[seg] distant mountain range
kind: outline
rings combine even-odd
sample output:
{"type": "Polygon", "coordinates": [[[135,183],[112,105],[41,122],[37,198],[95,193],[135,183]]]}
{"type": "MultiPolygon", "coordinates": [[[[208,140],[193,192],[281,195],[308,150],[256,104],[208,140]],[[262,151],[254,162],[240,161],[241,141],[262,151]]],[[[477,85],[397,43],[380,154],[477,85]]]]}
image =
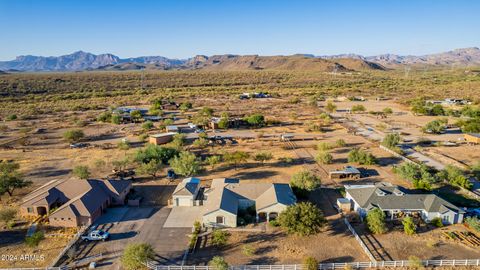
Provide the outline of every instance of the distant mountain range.
{"type": "Polygon", "coordinates": [[[327,71],[384,70],[388,68],[395,68],[405,65],[442,65],[465,66],[480,66],[480,48],[472,47],[442,53],[419,56],[410,55],[406,56],[387,54],[367,57],[355,54],[347,54],[324,56],[316,56],[309,54],[299,54],[288,56],[229,55],[231,54],[208,56],[200,55],[187,59],[172,59],[160,56],[146,56],[122,59],[112,54],[101,54],[97,55],[81,51],[66,55],[55,57],[32,56],[32,55],[19,56],[13,61],[0,61],[0,71],[12,72],[25,71],[72,71],[95,70],[130,70],[151,69],[158,70],[181,69],[228,70],[302,70],[327,71]]]}

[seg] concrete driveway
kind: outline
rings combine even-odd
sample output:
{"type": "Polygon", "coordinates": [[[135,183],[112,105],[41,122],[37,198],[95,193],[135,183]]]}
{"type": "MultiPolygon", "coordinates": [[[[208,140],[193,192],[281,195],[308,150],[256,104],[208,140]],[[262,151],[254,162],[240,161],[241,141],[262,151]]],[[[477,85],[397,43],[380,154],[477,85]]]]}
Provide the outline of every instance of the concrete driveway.
{"type": "Polygon", "coordinates": [[[193,207],[185,206],[179,206],[172,208],[168,217],[163,227],[166,228],[192,228],[195,221],[201,221],[203,216],[204,208],[203,206],[191,206],[193,207]]]}

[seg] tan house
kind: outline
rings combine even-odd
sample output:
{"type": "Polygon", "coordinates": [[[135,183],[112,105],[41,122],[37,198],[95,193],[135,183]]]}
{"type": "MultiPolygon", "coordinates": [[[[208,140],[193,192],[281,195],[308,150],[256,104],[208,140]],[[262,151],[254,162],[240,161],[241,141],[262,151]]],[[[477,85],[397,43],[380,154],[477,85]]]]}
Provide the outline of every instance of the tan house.
{"type": "Polygon", "coordinates": [[[467,143],[480,144],[480,133],[466,133],[465,135],[464,133],[464,138],[467,143]]]}
{"type": "Polygon", "coordinates": [[[211,188],[205,191],[204,196],[206,200],[203,207],[204,213],[202,218],[204,226],[211,227],[236,227],[239,209],[245,209],[251,207],[255,208],[257,222],[273,220],[290,205],[296,204],[296,198],[292,190],[288,184],[266,183],[242,183],[237,179],[231,179],[223,178],[221,179],[213,179],[211,188]]]}
{"type": "Polygon", "coordinates": [[[172,195],[172,206],[196,206],[196,199],[198,195],[200,188],[200,179],[191,177],[185,179],[179,184],[177,186],[174,191],[172,195]]]}
{"type": "Polygon", "coordinates": [[[131,181],[125,180],[97,180],[93,179],[85,180],[73,179],[52,181],[39,188],[26,196],[20,206],[20,214],[23,216],[43,216],[48,214],[49,223],[53,226],[74,227],[92,224],[104,211],[109,205],[123,205],[127,195],[131,188],[131,181]]]}

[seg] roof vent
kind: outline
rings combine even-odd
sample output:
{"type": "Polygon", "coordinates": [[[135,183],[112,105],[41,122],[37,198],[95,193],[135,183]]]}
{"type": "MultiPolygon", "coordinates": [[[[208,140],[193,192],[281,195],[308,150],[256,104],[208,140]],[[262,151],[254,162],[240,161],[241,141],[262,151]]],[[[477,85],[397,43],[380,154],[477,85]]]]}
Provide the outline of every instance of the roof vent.
{"type": "Polygon", "coordinates": [[[378,196],[384,196],[387,194],[385,192],[380,189],[378,189],[375,191],[378,196]]]}
{"type": "Polygon", "coordinates": [[[405,193],[398,189],[395,189],[393,193],[397,196],[403,196],[404,194],[405,193]]]}

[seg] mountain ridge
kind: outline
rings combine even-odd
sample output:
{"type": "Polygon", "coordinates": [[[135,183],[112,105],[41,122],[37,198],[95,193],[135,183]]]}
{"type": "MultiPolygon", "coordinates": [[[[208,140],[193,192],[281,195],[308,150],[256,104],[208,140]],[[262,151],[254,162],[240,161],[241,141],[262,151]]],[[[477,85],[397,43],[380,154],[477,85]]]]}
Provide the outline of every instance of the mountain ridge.
{"type": "Polygon", "coordinates": [[[450,50],[442,53],[429,54],[417,56],[412,55],[383,54],[372,56],[364,56],[357,54],[345,54],[317,56],[310,54],[296,54],[287,56],[281,55],[276,56],[242,55],[228,54],[207,56],[199,55],[186,59],[173,59],[162,56],[143,56],[127,58],[121,58],[113,54],[107,53],[97,55],[82,51],[77,51],[71,54],[56,56],[47,56],[21,55],[10,61],[0,61],[0,70],[5,71],[72,71],[95,70],[120,70],[153,69],[163,70],[174,69],[236,70],[261,70],[265,69],[278,70],[294,70],[337,71],[382,70],[390,68],[397,68],[404,65],[439,65],[462,66],[473,66],[480,65],[480,49],[475,47],[450,50]]]}

